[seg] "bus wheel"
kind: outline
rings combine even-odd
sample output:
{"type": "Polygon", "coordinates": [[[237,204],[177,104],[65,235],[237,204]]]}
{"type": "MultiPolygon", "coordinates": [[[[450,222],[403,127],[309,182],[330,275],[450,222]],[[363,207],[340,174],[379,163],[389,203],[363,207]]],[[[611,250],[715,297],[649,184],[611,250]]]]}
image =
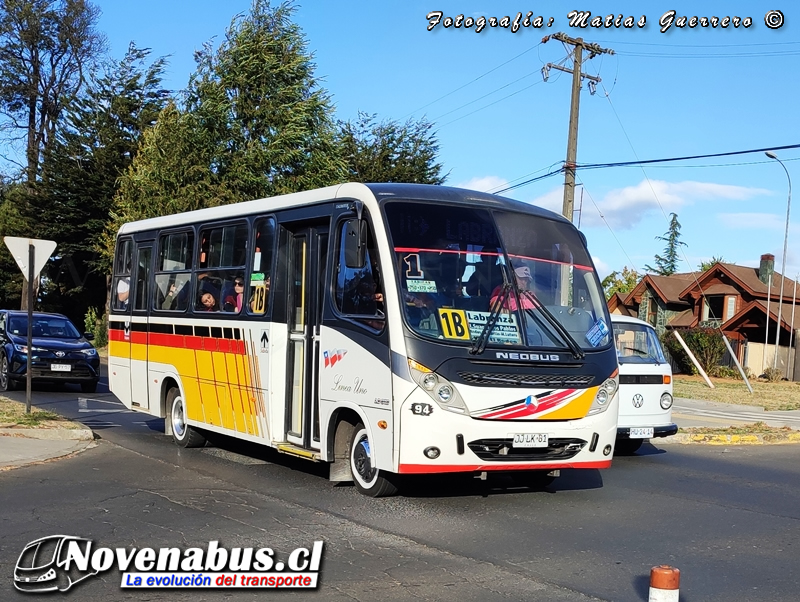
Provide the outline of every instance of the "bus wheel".
{"type": "Polygon", "coordinates": [[[351,471],[355,487],[361,493],[371,497],[380,497],[394,495],[398,489],[385,477],[381,475],[379,470],[374,465],[374,456],[368,436],[368,432],[362,423],[355,426],[353,437],[350,444],[349,457],[351,471]]]}
{"type": "Polygon", "coordinates": [[[195,447],[202,447],[205,443],[205,437],[195,428],[186,423],[186,414],[184,401],[177,388],[171,388],[167,395],[167,405],[170,409],[168,418],[171,424],[173,440],[178,446],[186,448],[195,447]]]}
{"type": "Polygon", "coordinates": [[[632,455],[639,450],[645,439],[617,439],[615,449],[615,454],[622,455],[632,455]]]}

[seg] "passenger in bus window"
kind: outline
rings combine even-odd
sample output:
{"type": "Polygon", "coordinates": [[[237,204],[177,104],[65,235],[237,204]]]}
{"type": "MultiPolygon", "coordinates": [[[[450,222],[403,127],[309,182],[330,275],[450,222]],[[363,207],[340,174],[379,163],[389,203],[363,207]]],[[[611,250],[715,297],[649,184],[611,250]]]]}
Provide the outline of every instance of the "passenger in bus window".
{"type": "Polygon", "coordinates": [[[169,290],[162,303],[161,308],[165,310],[170,310],[174,309],[177,295],[176,287],[175,282],[169,285],[169,290]]]}
{"type": "Polygon", "coordinates": [[[128,277],[120,278],[117,284],[117,296],[116,309],[127,309],[130,292],[130,278],[128,277]]]}
{"type": "Polygon", "coordinates": [[[214,294],[208,291],[200,292],[198,307],[198,311],[219,311],[219,307],[218,302],[214,294]]]}
{"type": "MultiPolygon", "coordinates": [[[[520,292],[522,309],[532,309],[535,307],[530,295],[525,295],[524,292],[530,290],[532,279],[530,270],[526,265],[515,268],[514,272],[517,286],[520,292]]],[[[506,296],[502,309],[513,311],[517,311],[517,302],[516,295],[512,290],[506,296]]],[[[498,285],[492,293],[490,302],[490,306],[493,307],[501,295],[502,285],[498,285]]]]}
{"type": "Polygon", "coordinates": [[[243,277],[236,277],[234,280],[233,291],[226,296],[224,302],[223,307],[224,311],[239,313],[241,310],[243,304],[244,288],[244,281],[243,277]]]}

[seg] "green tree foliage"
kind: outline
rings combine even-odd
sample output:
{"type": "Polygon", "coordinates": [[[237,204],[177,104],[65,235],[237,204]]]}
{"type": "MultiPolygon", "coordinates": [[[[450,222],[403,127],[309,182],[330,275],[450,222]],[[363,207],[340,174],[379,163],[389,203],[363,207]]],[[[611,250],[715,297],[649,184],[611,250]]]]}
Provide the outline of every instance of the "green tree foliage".
{"type": "Polygon", "coordinates": [[[442,184],[446,178],[442,173],[442,165],[436,161],[439,149],[438,141],[430,123],[424,120],[417,121],[409,120],[404,124],[389,120],[378,122],[376,116],[360,112],[356,120],[339,122],[338,144],[347,163],[348,180],[360,182],[400,182],[434,184],[442,184]]]}
{"type": "Polygon", "coordinates": [[[85,0],[4,0],[0,5],[0,112],[5,118],[6,131],[12,132],[12,138],[22,142],[25,149],[25,180],[30,183],[36,180],[40,171],[42,157],[54,139],[62,112],[72,101],[82,86],[87,69],[105,48],[105,38],[94,29],[99,16],[99,9],[85,0]]]}
{"type": "Polygon", "coordinates": [[[723,257],[719,257],[713,256],[711,260],[701,262],[698,266],[698,271],[704,272],[712,268],[715,264],[720,263],[724,263],[725,261],[723,257]]]}
{"type": "MultiPolygon", "coordinates": [[[[679,329],[678,332],[694,355],[698,362],[706,373],[713,373],[726,353],[726,347],[719,329],[696,327],[688,329],[679,329]]],[[[677,364],[682,372],[688,374],[693,374],[697,372],[693,364],[672,331],[666,331],[661,338],[664,347],[677,364]]]]}
{"type": "Polygon", "coordinates": [[[121,180],[113,212],[115,219],[104,236],[106,257],[113,253],[113,238],[118,226],[127,221],[320,187],[346,180],[345,164],[335,146],[335,128],[329,117],[331,110],[329,99],[313,75],[314,67],[300,28],[290,20],[295,9],[290,2],[273,7],[267,0],[254,0],[249,14],[236,17],[216,51],[208,44],[196,54],[197,70],[191,77],[183,106],[169,105],[160,115],[156,127],[145,135],[142,150],[121,180]]]}
{"type": "Polygon", "coordinates": [[[638,283],[641,277],[635,270],[624,266],[621,272],[615,271],[604,278],[601,284],[605,292],[606,299],[610,299],[615,293],[619,293],[623,294],[628,293],[634,289],[638,283]]]}
{"type": "Polygon", "coordinates": [[[671,212],[668,230],[663,236],[656,237],[656,240],[660,240],[666,242],[663,256],[655,254],[655,267],[645,266],[647,271],[660,275],[671,275],[677,272],[679,260],[678,250],[680,246],[686,246],[686,243],[680,241],[680,231],[681,225],[678,221],[677,214],[671,212]]]}
{"type": "MultiPolygon", "coordinates": [[[[0,239],[5,236],[17,236],[28,237],[30,229],[30,224],[20,212],[20,208],[27,198],[26,188],[22,185],[3,181],[0,185],[0,239]]],[[[0,244],[0,307],[7,308],[19,308],[21,303],[21,294],[24,280],[21,272],[16,262],[8,250],[5,244],[0,244]]]]}
{"type": "Polygon", "coordinates": [[[89,307],[104,308],[106,299],[106,267],[100,262],[95,248],[109,223],[112,202],[119,185],[119,179],[137,155],[144,131],[153,126],[159,113],[170,100],[170,93],[162,88],[162,76],[166,65],[164,57],[148,63],[149,51],[131,44],[122,61],[109,63],[90,80],[85,90],[66,113],[64,126],[45,157],[47,167],[31,201],[31,219],[36,218],[38,237],[55,240],[58,244],[56,256],[46,268],[47,285],[43,299],[45,309],[63,309],[78,323],[89,307]]]}

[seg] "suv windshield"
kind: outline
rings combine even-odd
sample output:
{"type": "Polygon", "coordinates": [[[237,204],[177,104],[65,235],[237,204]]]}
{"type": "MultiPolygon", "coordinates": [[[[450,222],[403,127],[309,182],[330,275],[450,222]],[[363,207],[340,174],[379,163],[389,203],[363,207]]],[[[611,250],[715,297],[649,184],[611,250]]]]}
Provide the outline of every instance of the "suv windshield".
{"type": "Polygon", "coordinates": [[[401,289],[405,319],[411,329],[422,336],[470,344],[480,336],[496,305],[500,312],[485,342],[490,346],[509,345],[562,350],[573,346],[590,350],[610,343],[607,312],[601,288],[586,249],[577,231],[569,224],[525,213],[494,211],[466,206],[398,201],[391,201],[385,207],[401,289]]]}
{"type": "Polygon", "coordinates": [[[620,364],[656,364],[667,363],[657,335],[653,328],[645,325],[631,323],[615,322],[613,328],[617,348],[618,360],[620,364]]]}
{"type": "MultiPolygon", "coordinates": [[[[33,315],[32,336],[37,337],[77,339],[82,336],[68,319],[56,317],[42,317],[33,315]]],[[[27,317],[20,316],[10,317],[8,328],[9,334],[20,336],[27,336],[27,317]]]]}

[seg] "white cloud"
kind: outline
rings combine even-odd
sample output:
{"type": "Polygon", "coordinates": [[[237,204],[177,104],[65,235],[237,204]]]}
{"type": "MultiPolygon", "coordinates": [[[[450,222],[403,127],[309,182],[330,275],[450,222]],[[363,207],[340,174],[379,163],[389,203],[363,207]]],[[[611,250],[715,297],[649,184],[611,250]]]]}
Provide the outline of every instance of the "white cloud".
{"type": "Polygon", "coordinates": [[[591,198],[584,200],[583,207],[582,225],[589,227],[602,225],[602,220],[597,207],[612,228],[621,229],[632,229],[648,212],[660,212],[662,207],[665,212],[677,212],[680,208],[700,200],[747,200],[759,195],[770,194],[766,189],[694,181],[672,182],[657,180],[644,180],[636,185],[609,191],[602,200],[594,199],[595,207],[591,198]]]}
{"type": "MultiPolygon", "coordinates": [[[[721,213],[718,217],[722,224],[731,229],[742,229],[753,230],[757,229],[768,230],[785,231],[786,224],[785,215],[772,214],[768,213],[721,213]]],[[[799,232],[798,226],[790,222],[790,232],[799,232]]]]}
{"type": "Polygon", "coordinates": [[[502,178],[495,176],[485,176],[483,177],[476,177],[462,183],[455,184],[455,187],[478,191],[481,192],[490,192],[504,188],[508,186],[508,181],[502,178]]]}
{"type": "Polygon", "coordinates": [[[563,207],[563,188],[559,187],[559,188],[554,189],[544,195],[527,202],[534,205],[550,210],[559,214],[561,214],[563,207]]]}
{"type": "Polygon", "coordinates": [[[601,281],[611,273],[612,271],[606,262],[605,262],[598,257],[593,255],[592,259],[599,277],[601,281]]]}

